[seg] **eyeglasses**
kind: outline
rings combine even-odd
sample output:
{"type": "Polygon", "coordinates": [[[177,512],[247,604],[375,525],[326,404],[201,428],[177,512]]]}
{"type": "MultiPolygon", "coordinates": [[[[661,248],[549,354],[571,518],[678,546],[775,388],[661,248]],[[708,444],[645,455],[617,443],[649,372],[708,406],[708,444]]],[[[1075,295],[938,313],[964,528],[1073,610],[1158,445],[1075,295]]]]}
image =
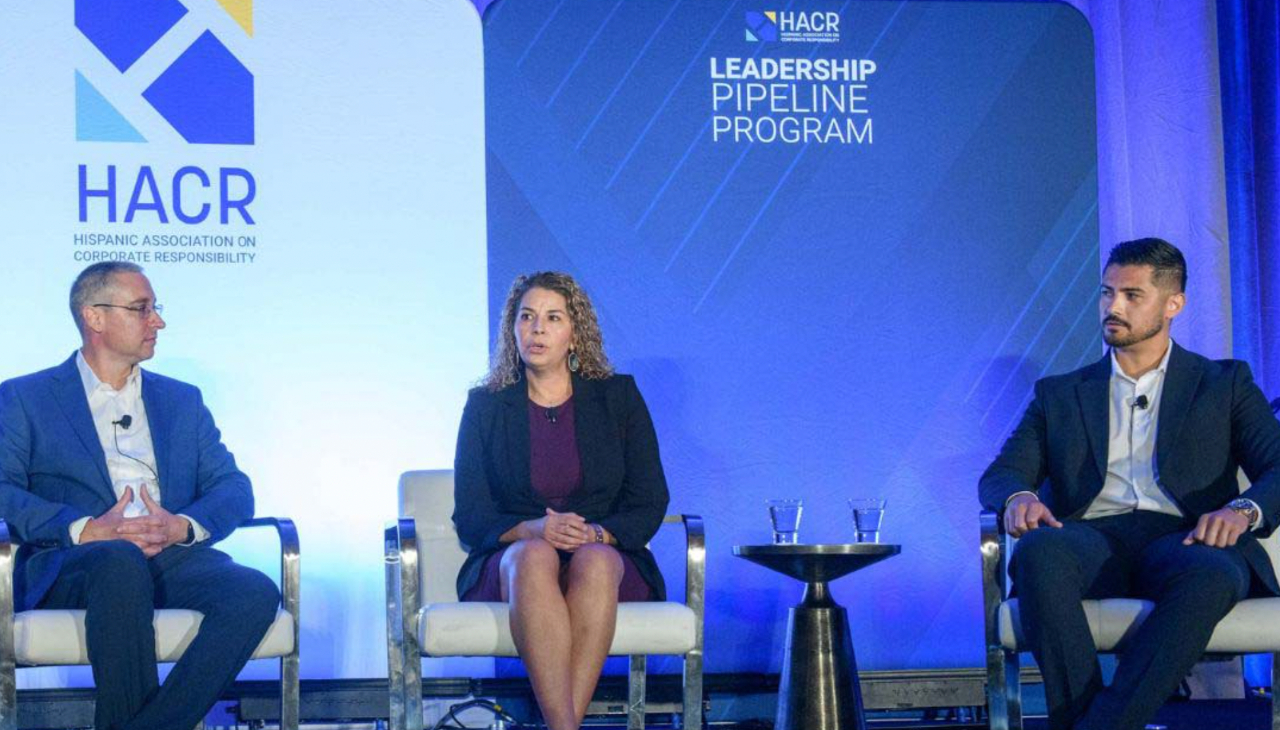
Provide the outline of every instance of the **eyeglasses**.
{"type": "Polygon", "coordinates": [[[132,305],[118,305],[106,303],[96,303],[91,305],[94,307],[115,308],[127,310],[136,314],[139,319],[146,320],[150,318],[152,314],[163,316],[164,306],[160,304],[148,305],[150,304],[132,305]]]}

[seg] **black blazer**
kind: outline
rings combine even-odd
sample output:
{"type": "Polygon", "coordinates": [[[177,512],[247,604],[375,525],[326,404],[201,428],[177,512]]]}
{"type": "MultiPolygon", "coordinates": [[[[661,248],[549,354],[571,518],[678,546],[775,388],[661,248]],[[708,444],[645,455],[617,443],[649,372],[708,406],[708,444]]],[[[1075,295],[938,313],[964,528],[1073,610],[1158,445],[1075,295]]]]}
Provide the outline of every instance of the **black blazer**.
{"type": "MultiPolygon", "coordinates": [[[[615,375],[603,380],[588,380],[573,376],[575,429],[583,482],[564,508],[606,528],[617,540],[617,549],[631,557],[656,600],[665,600],[665,584],[647,544],[660,526],[670,499],[651,417],[632,375],[615,375]]],[[[532,489],[530,470],[531,455],[527,386],[523,380],[494,393],[480,387],[470,391],[460,425],[455,462],[455,509],[453,517],[461,541],[470,553],[456,579],[459,597],[477,583],[485,558],[502,548],[499,537],[522,521],[544,516],[547,505],[532,489]]]]}
{"type": "MultiPolygon", "coordinates": [[[[1190,520],[1220,508],[1238,496],[1237,469],[1242,466],[1252,485],[1243,495],[1260,505],[1262,527],[1241,537],[1237,545],[1255,573],[1275,595],[1280,593],[1274,569],[1256,537],[1267,537],[1280,523],[1280,425],[1244,362],[1232,360],[1212,361],[1173,344],[1161,397],[1156,444],[1157,473],[1160,485],[1190,520]]],[[[1106,474],[1111,364],[1110,356],[1077,371],[1037,381],[1034,398],[1022,420],[979,482],[980,499],[984,507],[998,512],[1016,491],[1033,491],[1061,519],[1079,519],[1102,488],[1106,474]]]]}

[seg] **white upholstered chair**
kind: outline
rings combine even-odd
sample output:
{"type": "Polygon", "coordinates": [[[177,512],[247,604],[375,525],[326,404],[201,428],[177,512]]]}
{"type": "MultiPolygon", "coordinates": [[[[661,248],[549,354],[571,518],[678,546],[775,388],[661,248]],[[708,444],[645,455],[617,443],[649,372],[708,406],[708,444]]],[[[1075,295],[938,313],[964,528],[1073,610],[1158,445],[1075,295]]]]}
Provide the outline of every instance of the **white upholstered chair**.
{"type": "MultiPolygon", "coordinates": [[[[987,695],[991,730],[1022,730],[1022,713],[1019,651],[1027,651],[1018,614],[1018,600],[1008,598],[1007,561],[1014,541],[1004,531],[996,513],[985,511],[980,514],[982,572],[987,671],[987,695]]],[[[1271,653],[1273,685],[1280,676],[1280,598],[1252,598],[1240,602],[1217,626],[1205,653],[1224,655],[1254,653],[1271,653]]],[[[1100,652],[1122,651],[1126,640],[1154,608],[1152,602],[1136,599],[1118,598],[1083,601],[1094,640],[1100,652]]],[[[1280,575],[1280,536],[1278,532],[1262,542],[1280,575]]],[[[1271,730],[1280,730],[1280,705],[1273,691],[1271,730]]]]}
{"type": "MultiPolygon", "coordinates": [[[[391,727],[395,730],[421,730],[423,723],[421,657],[517,657],[509,625],[508,603],[459,603],[454,581],[466,555],[452,521],[454,502],[452,470],[405,472],[399,484],[400,519],[386,528],[385,541],[391,727]]],[[[634,730],[644,727],[646,655],[680,655],[684,657],[683,728],[702,728],[703,618],[705,551],[702,522],[698,516],[668,516],[663,522],[684,524],[687,536],[685,602],[620,603],[617,628],[609,654],[630,656],[628,728],[634,730]]]]}
{"type": "MultiPolygon", "coordinates": [[[[65,666],[89,664],[85,634],[85,612],[81,610],[33,610],[14,613],[13,596],[13,572],[17,546],[10,538],[7,526],[0,520],[0,730],[17,730],[16,668],[22,666],[65,666]]],[[[252,658],[279,658],[281,667],[281,729],[297,730],[299,723],[300,691],[299,676],[299,613],[300,557],[296,529],[289,519],[255,518],[241,527],[271,526],[277,530],[281,545],[281,568],[280,585],[283,605],[252,658]]],[[[163,609],[155,612],[157,662],[176,662],[195,637],[203,617],[197,610],[163,609]]]]}

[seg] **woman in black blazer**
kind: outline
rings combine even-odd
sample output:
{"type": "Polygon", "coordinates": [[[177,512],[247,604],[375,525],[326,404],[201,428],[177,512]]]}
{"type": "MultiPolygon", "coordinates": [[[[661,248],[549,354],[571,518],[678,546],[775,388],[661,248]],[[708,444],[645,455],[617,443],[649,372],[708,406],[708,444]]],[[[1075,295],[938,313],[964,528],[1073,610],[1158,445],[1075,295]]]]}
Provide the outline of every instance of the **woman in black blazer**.
{"type": "Polygon", "coordinates": [[[550,730],[577,730],[582,722],[614,634],[618,601],[665,599],[665,586],[647,544],[660,526],[669,498],[652,421],[632,376],[614,374],[604,351],[595,312],[586,294],[572,278],[562,273],[540,272],[516,278],[506,302],[490,370],[482,385],[470,392],[457,439],[454,523],[469,553],[456,582],[461,600],[508,601],[511,605],[511,630],[550,730]]]}

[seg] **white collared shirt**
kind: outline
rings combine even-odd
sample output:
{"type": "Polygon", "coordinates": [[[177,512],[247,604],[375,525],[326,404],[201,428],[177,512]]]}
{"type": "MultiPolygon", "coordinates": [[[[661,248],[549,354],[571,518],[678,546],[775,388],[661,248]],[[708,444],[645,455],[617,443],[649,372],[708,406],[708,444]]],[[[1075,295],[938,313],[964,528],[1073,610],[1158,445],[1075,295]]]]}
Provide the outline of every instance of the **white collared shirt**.
{"type": "Polygon", "coordinates": [[[1111,353],[1112,372],[1109,388],[1107,473],[1101,490],[1084,513],[1084,520],[1139,510],[1182,516],[1181,510],[1160,486],[1156,455],[1156,445],[1160,402],[1169,360],[1173,348],[1171,343],[1158,366],[1135,379],[1124,373],[1116,358],[1114,349],[1111,353]],[[1145,407],[1139,406],[1145,396],[1145,407]]]}
{"type": "MultiPolygon", "coordinates": [[[[81,352],[77,352],[75,360],[86,395],[91,415],[105,458],[114,493],[118,500],[130,486],[133,490],[133,501],[125,508],[124,517],[135,517],[149,514],[141,496],[141,490],[145,488],[154,502],[161,503],[161,488],[148,418],[142,395],[142,369],[136,365],[130,372],[123,387],[118,390],[100,380],[85,360],[81,352]],[[126,429],[120,421],[127,415],[131,421],[126,429]]],[[[73,543],[79,544],[80,535],[90,518],[82,518],[69,525],[73,543]]],[[[209,533],[189,517],[180,514],[193,525],[197,541],[207,539],[209,533]]]]}

